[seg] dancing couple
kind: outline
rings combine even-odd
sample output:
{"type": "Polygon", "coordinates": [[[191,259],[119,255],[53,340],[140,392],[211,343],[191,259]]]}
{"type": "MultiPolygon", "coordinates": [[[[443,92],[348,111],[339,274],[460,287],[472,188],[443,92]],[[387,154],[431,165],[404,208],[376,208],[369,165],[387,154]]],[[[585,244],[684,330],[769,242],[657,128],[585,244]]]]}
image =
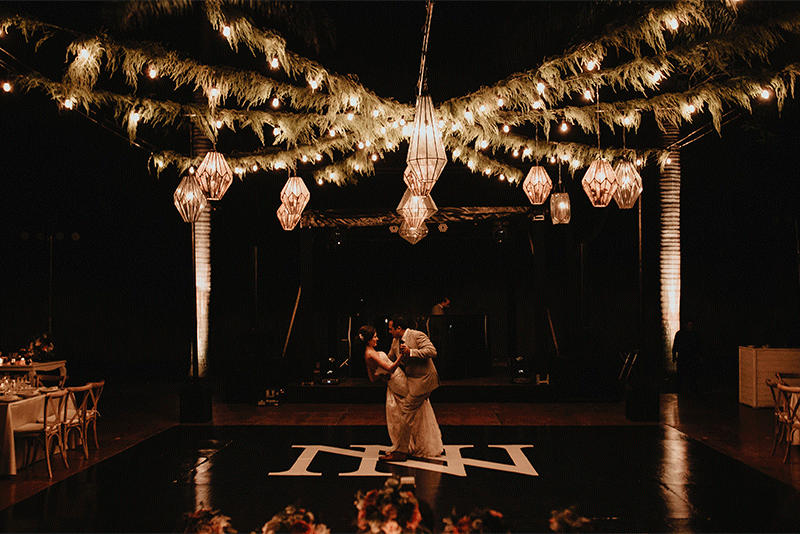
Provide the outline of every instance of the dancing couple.
{"type": "Polygon", "coordinates": [[[368,325],[360,328],[358,337],[365,345],[364,355],[370,381],[383,380],[387,382],[386,412],[387,426],[392,445],[391,450],[379,459],[389,461],[405,461],[409,456],[422,457],[433,457],[441,455],[444,451],[441,433],[429,400],[430,393],[439,385],[438,373],[431,359],[437,355],[436,349],[426,334],[420,331],[408,328],[407,320],[401,315],[394,315],[388,324],[389,332],[393,339],[389,354],[376,350],[378,338],[375,328],[368,325]]]}

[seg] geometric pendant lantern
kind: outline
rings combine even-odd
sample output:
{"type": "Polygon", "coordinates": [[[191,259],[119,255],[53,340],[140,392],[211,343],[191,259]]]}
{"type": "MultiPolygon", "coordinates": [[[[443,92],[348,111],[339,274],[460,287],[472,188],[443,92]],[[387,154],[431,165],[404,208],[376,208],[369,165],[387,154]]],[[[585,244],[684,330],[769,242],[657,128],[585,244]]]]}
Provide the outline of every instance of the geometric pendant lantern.
{"type": "Polygon", "coordinates": [[[616,174],[610,164],[606,161],[602,159],[593,161],[582,180],[582,186],[588,197],[594,207],[607,207],[618,187],[616,174]]]}
{"type": "Polygon", "coordinates": [[[408,187],[396,209],[397,213],[403,216],[407,226],[411,229],[415,229],[423,225],[424,221],[435,213],[438,209],[430,195],[424,196],[420,196],[414,195],[411,189],[408,187]]]}
{"type": "Polygon", "coordinates": [[[207,205],[207,201],[205,196],[193,176],[187,174],[180,183],[176,189],[173,196],[175,205],[184,221],[190,223],[196,222],[200,214],[207,205]]]}
{"type": "Polygon", "coordinates": [[[287,231],[293,230],[301,219],[301,213],[295,214],[290,211],[283,202],[277,211],[277,216],[280,222],[283,229],[287,231]]]}
{"type": "Polygon", "coordinates": [[[308,203],[310,198],[310,193],[302,178],[296,177],[290,177],[284,186],[281,192],[280,197],[283,204],[289,212],[299,217],[308,203]]]}
{"type": "Polygon", "coordinates": [[[429,194],[442,172],[447,160],[442,139],[436,125],[432,100],[429,95],[419,95],[417,101],[414,122],[407,157],[407,164],[411,172],[410,183],[406,182],[416,196],[425,197],[429,194]]]}
{"type": "Polygon", "coordinates": [[[571,217],[571,207],[569,195],[565,192],[554,192],[550,198],[550,209],[552,221],[553,224],[569,224],[571,217]]]}
{"type": "Polygon", "coordinates": [[[631,209],[635,204],[643,189],[642,184],[642,178],[631,161],[623,160],[617,166],[615,170],[617,177],[618,187],[613,196],[620,209],[631,209]]]}
{"type": "Polygon", "coordinates": [[[415,244],[425,237],[428,233],[428,229],[426,224],[422,224],[415,228],[411,228],[406,221],[403,221],[400,226],[398,232],[401,237],[413,245],[415,244]]]}
{"type": "Polygon", "coordinates": [[[220,200],[225,193],[232,182],[232,170],[221,153],[214,151],[209,151],[195,173],[194,177],[207,199],[215,201],[220,200]]]}
{"type": "Polygon", "coordinates": [[[523,183],[523,190],[533,205],[539,205],[544,203],[552,188],[552,181],[543,166],[533,166],[529,171],[523,183]]]}

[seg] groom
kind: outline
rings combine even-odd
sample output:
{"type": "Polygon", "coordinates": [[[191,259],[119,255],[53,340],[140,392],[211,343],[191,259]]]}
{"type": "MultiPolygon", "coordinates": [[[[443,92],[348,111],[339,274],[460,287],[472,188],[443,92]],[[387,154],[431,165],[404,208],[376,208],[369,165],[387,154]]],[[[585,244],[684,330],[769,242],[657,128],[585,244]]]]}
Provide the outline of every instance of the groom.
{"type": "Polygon", "coordinates": [[[388,355],[393,362],[401,357],[401,365],[407,377],[409,392],[400,404],[401,426],[395,450],[388,454],[380,457],[381,460],[392,461],[406,461],[408,457],[410,437],[417,413],[432,391],[437,388],[439,384],[438,373],[431,359],[437,355],[436,349],[428,337],[422,332],[408,328],[407,320],[401,315],[396,315],[388,322],[389,332],[393,339],[390,351],[388,355]]]}

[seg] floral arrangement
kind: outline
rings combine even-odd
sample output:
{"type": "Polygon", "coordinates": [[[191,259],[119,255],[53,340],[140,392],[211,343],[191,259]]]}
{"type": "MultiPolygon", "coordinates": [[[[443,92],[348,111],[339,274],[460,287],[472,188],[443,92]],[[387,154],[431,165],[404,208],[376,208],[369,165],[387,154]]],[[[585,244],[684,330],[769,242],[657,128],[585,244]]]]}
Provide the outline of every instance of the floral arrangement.
{"type": "Polygon", "coordinates": [[[230,517],[221,514],[218,510],[214,511],[202,508],[190,513],[184,513],[180,532],[187,533],[210,534],[219,534],[236,533],[237,531],[233,529],[230,523],[230,517]]]}
{"type": "Polygon", "coordinates": [[[359,532],[364,533],[383,534],[393,534],[429,532],[421,523],[422,519],[418,501],[412,492],[402,488],[399,480],[395,478],[388,478],[381,489],[374,489],[367,492],[359,491],[356,495],[356,506],[358,513],[356,522],[359,532]]]}
{"type": "Polygon", "coordinates": [[[476,508],[470,514],[459,517],[454,509],[450,517],[442,519],[446,526],[443,533],[448,534],[496,533],[510,532],[510,529],[503,517],[503,514],[490,508],[476,508]]]}
{"type": "Polygon", "coordinates": [[[295,534],[329,534],[330,531],[325,524],[317,523],[313,513],[302,508],[296,508],[292,506],[287,506],[284,511],[273,516],[262,528],[262,534],[290,533],[295,534]]]}
{"type": "Polygon", "coordinates": [[[19,356],[37,361],[47,358],[51,355],[54,349],[54,346],[47,333],[44,333],[30,342],[26,348],[20,349],[19,356]]]}
{"type": "Polygon", "coordinates": [[[550,525],[550,529],[554,532],[593,532],[593,527],[591,521],[587,518],[579,515],[575,506],[570,507],[562,510],[554,510],[551,512],[550,525]]]}

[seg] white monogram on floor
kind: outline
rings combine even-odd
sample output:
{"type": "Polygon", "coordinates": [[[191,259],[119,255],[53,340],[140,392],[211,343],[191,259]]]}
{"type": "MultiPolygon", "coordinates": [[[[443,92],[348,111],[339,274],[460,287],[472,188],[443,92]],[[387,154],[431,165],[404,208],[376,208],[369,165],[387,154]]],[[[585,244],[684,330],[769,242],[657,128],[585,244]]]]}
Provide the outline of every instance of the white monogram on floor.
{"type": "MultiPolygon", "coordinates": [[[[464,458],[461,454],[461,449],[473,447],[471,445],[444,445],[445,454],[426,461],[411,459],[404,462],[387,462],[397,465],[460,476],[467,476],[465,466],[469,466],[533,476],[539,476],[522,451],[523,448],[532,447],[532,445],[487,445],[492,448],[501,448],[506,450],[514,464],[499,463],[471,458],[464,458]]],[[[290,470],[279,472],[270,472],[269,476],[321,476],[322,473],[308,471],[309,466],[319,452],[361,458],[358,470],[339,474],[339,476],[387,476],[387,472],[376,469],[381,454],[386,450],[385,446],[377,445],[351,445],[351,449],[347,449],[323,445],[293,445],[293,448],[300,448],[304,449],[290,470]],[[364,450],[352,450],[356,448],[364,450]]]]}

